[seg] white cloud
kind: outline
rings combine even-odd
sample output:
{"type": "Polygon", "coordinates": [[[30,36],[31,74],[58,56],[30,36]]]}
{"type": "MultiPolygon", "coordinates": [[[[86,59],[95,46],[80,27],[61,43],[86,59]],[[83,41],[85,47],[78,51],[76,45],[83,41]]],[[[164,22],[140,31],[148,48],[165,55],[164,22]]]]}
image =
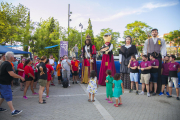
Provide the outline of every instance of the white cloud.
{"type": "Polygon", "coordinates": [[[140,14],[144,12],[148,12],[150,10],[157,8],[164,7],[173,6],[179,4],[178,0],[177,2],[163,3],[165,4],[161,3],[148,3],[139,8],[131,10],[126,11],[122,11],[118,13],[113,15],[106,18],[101,19],[103,18],[91,19],[94,21],[100,21],[98,22],[105,21],[110,21],[124,16],[132,14],[140,14]]]}

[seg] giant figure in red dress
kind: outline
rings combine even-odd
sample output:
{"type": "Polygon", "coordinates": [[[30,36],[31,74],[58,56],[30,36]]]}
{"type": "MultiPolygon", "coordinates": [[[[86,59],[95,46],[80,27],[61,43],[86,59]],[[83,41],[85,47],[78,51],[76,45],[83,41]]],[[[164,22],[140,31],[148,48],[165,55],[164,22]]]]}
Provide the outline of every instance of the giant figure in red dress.
{"type": "Polygon", "coordinates": [[[105,44],[101,47],[100,52],[102,52],[103,53],[101,65],[99,75],[99,79],[98,84],[101,85],[106,85],[105,80],[106,80],[106,76],[107,76],[106,72],[108,69],[111,70],[111,73],[113,77],[116,72],[114,60],[113,55],[113,50],[112,52],[113,46],[114,45],[110,43],[112,35],[111,37],[111,33],[106,33],[103,38],[105,42],[105,44]]]}
{"type": "Polygon", "coordinates": [[[81,76],[82,80],[81,79],[82,83],[88,83],[89,78],[90,74],[91,71],[94,70],[97,72],[96,61],[96,49],[95,45],[92,45],[91,38],[88,34],[85,41],[85,46],[83,46],[82,52],[83,50],[83,55],[82,70],[82,78],[81,76]]]}

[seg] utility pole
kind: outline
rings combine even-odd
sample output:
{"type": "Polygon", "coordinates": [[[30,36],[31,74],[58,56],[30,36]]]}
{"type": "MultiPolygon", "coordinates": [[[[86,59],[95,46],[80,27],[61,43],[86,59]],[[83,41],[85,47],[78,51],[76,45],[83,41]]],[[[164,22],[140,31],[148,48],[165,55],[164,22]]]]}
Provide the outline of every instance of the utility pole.
{"type": "Polygon", "coordinates": [[[82,32],[83,26],[80,22],[79,27],[81,27],[81,49],[82,47],[82,32]]]}
{"type": "Polygon", "coordinates": [[[72,13],[71,11],[70,13],[70,4],[68,4],[68,40],[69,38],[69,25],[70,21],[72,21],[70,18],[70,17],[72,13]]]}

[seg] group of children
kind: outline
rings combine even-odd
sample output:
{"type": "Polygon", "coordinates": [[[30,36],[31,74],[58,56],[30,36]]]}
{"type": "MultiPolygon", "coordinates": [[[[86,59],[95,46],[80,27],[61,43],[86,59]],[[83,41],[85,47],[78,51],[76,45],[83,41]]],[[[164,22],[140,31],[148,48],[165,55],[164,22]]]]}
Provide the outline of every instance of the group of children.
{"type": "MultiPolygon", "coordinates": [[[[121,79],[120,81],[120,75],[121,74],[117,73],[114,75],[114,79],[111,75],[111,70],[107,70],[106,73],[107,75],[105,83],[106,81],[106,93],[107,97],[108,98],[104,99],[108,101],[108,103],[113,103],[112,98],[113,97],[115,97],[116,101],[116,104],[113,105],[116,107],[117,107],[122,104],[122,101],[120,96],[121,96],[123,92],[124,94],[124,89],[123,84],[121,79]],[[113,92],[113,88],[114,86],[114,90],[113,92]],[[118,104],[118,100],[119,98],[119,102],[118,104]]],[[[88,82],[89,83],[87,89],[87,90],[89,93],[89,97],[88,101],[90,102],[94,102],[95,101],[94,98],[95,94],[97,93],[98,83],[96,75],[96,72],[95,71],[91,71],[90,76],[90,78],[88,82]],[[91,94],[92,96],[92,101],[91,98],[91,94]]]]}
{"type": "MultiPolygon", "coordinates": [[[[145,84],[146,85],[147,95],[149,98],[151,93],[154,97],[156,95],[157,89],[158,74],[159,62],[155,57],[157,57],[153,54],[151,54],[150,57],[150,61],[148,61],[148,57],[144,54],[142,58],[142,63],[141,61],[140,65],[133,54],[129,62],[128,68],[130,68],[130,72],[131,88],[129,92],[131,93],[133,90],[133,85],[135,81],[136,85],[136,94],[139,95],[144,95],[145,84]],[[142,90],[139,94],[138,91],[138,80],[139,70],[141,70],[141,74],[140,81],[142,84],[142,90]],[[154,92],[152,92],[153,90],[153,85],[154,87],[154,92]],[[150,82],[150,87],[149,85],[150,82]]],[[[161,78],[162,88],[160,93],[159,96],[165,94],[163,93],[166,85],[166,93],[168,98],[172,98],[172,90],[173,84],[176,89],[176,93],[177,95],[176,99],[179,100],[179,96],[178,79],[177,73],[180,72],[180,64],[176,62],[175,61],[176,57],[173,55],[170,56],[166,56],[162,65],[161,74],[161,78]]],[[[122,104],[121,96],[123,92],[124,94],[124,89],[122,80],[120,80],[120,74],[118,73],[115,74],[113,78],[111,75],[111,70],[107,70],[106,73],[107,74],[106,81],[106,92],[108,103],[113,103],[112,98],[113,97],[115,97],[116,101],[116,105],[115,103],[114,106],[117,107],[122,104]],[[114,90],[113,92],[113,88],[114,86],[114,90]],[[118,100],[119,98],[119,102],[118,104],[118,100]]],[[[98,83],[95,71],[91,71],[89,80],[87,90],[89,93],[89,97],[88,101],[90,102],[94,102],[94,96],[97,92],[98,83]],[[91,94],[92,96],[92,101],[91,98],[91,94]]]]}

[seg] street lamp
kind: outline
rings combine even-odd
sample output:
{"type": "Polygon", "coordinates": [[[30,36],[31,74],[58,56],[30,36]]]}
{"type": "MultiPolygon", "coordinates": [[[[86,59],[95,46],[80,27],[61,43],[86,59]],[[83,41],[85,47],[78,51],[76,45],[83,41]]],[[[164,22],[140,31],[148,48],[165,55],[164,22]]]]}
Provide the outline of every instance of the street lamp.
{"type": "Polygon", "coordinates": [[[81,27],[81,49],[82,47],[82,32],[83,26],[80,22],[79,27],[81,27]]]}

